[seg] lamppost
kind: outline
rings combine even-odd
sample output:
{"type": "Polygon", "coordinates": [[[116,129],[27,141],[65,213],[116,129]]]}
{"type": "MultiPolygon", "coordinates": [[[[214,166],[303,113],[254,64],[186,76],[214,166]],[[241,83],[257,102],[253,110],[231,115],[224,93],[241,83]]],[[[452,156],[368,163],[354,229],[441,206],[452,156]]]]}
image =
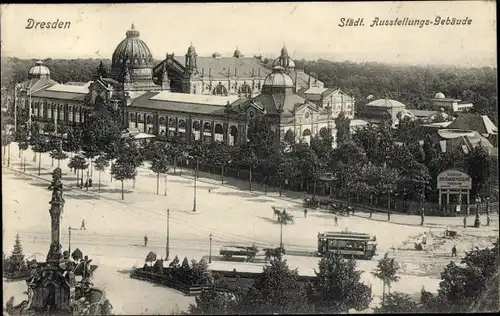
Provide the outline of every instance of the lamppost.
{"type": "Polygon", "coordinates": [[[171,210],[167,209],[167,231],[166,248],[166,255],[165,260],[168,261],[169,259],[169,249],[170,251],[169,244],[169,223],[170,211],[171,210]]]}
{"type": "MultiPolygon", "coordinates": [[[[197,176],[198,171],[197,169],[196,172],[194,179],[194,191],[193,208],[193,212],[196,212],[196,200],[197,184],[197,180],[198,174],[197,176]]],[[[197,161],[197,168],[198,170],[199,161],[199,156],[196,157],[197,161]]]]}
{"type": "Polygon", "coordinates": [[[71,256],[71,231],[74,230],[78,230],[80,229],[72,228],[71,225],[68,229],[69,234],[68,243],[68,251],[70,254],[71,256]]]}
{"type": "Polygon", "coordinates": [[[210,233],[209,238],[209,263],[213,262],[212,261],[212,233],[210,233]]]}

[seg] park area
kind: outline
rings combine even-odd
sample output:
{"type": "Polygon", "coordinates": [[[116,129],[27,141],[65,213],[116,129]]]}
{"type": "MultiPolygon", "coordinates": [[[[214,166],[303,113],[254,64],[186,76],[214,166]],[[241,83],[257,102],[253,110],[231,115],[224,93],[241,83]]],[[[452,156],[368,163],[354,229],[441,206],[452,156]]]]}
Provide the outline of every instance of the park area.
{"type": "MultiPolygon", "coordinates": [[[[139,168],[135,183],[131,180],[125,182],[125,197],[121,200],[121,182],[110,179],[109,168],[101,173],[101,189],[98,193],[98,172],[92,171],[93,185],[89,190],[77,188],[76,176],[67,166],[68,160],[60,163],[63,175],[65,205],[61,223],[61,237],[63,248],[68,248],[68,227],[79,228],[83,219],[86,223],[86,230],[72,230],[71,249],[79,248],[99,265],[92,282],[106,290],[116,313],[133,314],[171,313],[186,310],[193,298],[184,296],[179,292],[129,278],[128,272],[133,266],[142,267],[147,253],[152,250],[160,257],[165,257],[167,221],[167,209],[170,209],[170,260],[176,255],[198,260],[209,253],[209,235],[212,234],[212,256],[218,256],[219,248],[224,245],[255,245],[259,248],[280,246],[280,226],[273,216],[273,207],[289,211],[294,217],[294,223],[283,226],[283,245],[288,250],[315,252],[317,248],[317,232],[348,230],[372,234],[377,237],[378,256],[370,261],[358,261],[358,267],[364,271],[363,280],[371,285],[374,296],[381,296],[383,285],[370,274],[383,254],[388,251],[401,265],[401,279],[392,289],[418,296],[422,287],[434,292],[438,286],[442,269],[451,259],[451,248],[456,245],[459,257],[452,259],[458,263],[465,252],[473,248],[490,246],[498,236],[498,213],[491,214],[492,226],[463,228],[462,218],[444,218],[426,217],[426,225],[419,226],[420,217],[407,215],[393,215],[389,223],[385,214],[374,214],[371,220],[366,213],[357,212],[356,216],[339,217],[337,227],[334,222],[334,215],[322,210],[310,210],[305,218],[301,197],[282,199],[277,193],[249,192],[222,185],[215,180],[199,178],[196,188],[196,212],[193,212],[194,182],[192,174],[188,171],[175,175],[168,173],[166,196],[163,177],[160,182],[160,194],[156,194],[157,179],[155,174],[146,168],[139,168]],[[414,243],[426,233],[427,244],[422,251],[415,251],[414,243]],[[444,237],[445,227],[458,233],[456,237],[444,237]],[[142,243],[146,234],[148,238],[147,248],[142,243]]],[[[34,256],[40,261],[45,259],[50,239],[49,192],[48,187],[52,171],[56,166],[47,154],[42,154],[41,169],[38,177],[38,162],[32,162],[32,154],[29,150],[23,153],[27,160],[26,173],[22,173],[16,145],[12,144],[10,167],[2,171],[4,252],[10,253],[16,234],[20,235],[26,257],[34,256]]],[[[319,259],[286,255],[290,268],[298,268],[299,274],[312,275],[319,259]]],[[[214,259],[212,269],[260,270],[260,264],[228,262],[214,259]]],[[[24,282],[4,283],[4,300],[14,295],[19,303],[25,286],[24,282]]],[[[470,227],[474,220],[470,215],[470,227]]]]}

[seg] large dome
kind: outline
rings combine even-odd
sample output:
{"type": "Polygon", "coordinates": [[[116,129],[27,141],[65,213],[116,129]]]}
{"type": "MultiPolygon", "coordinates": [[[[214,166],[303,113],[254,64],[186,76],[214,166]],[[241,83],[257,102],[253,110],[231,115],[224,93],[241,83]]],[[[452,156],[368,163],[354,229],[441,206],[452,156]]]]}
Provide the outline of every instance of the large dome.
{"type": "Polygon", "coordinates": [[[263,86],[264,87],[272,87],[287,88],[294,87],[294,85],[293,81],[289,75],[288,75],[284,72],[284,68],[280,66],[274,66],[273,69],[272,73],[267,76],[264,81],[263,86]]]}
{"type": "Polygon", "coordinates": [[[139,38],[141,32],[137,31],[132,23],[131,29],[126,32],[126,38],[119,43],[114,52],[112,58],[112,69],[121,69],[126,65],[130,68],[153,68],[153,58],[150,50],[146,43],[139,38]]]}
{"type": "Polygon", "coordinates": [[[44,65],[45,64],[41,61],[37,61],[39,62],[36,62],[35,66],[31,67],[28,74],[30,79],[33,78],[49,78],[50,76],[50,71],[48,67],[44,65]]]}

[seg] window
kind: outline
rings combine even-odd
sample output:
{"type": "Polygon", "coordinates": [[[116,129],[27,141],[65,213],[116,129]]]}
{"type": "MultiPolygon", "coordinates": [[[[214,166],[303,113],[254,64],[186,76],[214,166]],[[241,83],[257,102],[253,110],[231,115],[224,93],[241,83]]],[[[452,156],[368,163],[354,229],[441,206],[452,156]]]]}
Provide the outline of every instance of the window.
{"type": "Polygon", "coordinates": [[[80,111],[81,110],[77,109],[75,111],[75,122],[79,123],[80,121],[80,111]]]}

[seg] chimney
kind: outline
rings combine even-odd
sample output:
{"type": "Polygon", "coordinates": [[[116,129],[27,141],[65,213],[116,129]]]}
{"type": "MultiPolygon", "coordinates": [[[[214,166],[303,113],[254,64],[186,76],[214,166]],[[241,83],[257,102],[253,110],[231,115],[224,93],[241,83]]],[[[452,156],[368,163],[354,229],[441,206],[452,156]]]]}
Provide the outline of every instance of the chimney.
{"type": "Polygon", "coordinates": [[[211,68],[209,66],[209,79],[211,76],[211,68]]]}
{"type": "Polygon", "coordinates": [[[235,68],[234,76],[237,77],[237,68],[235,68]]]}

